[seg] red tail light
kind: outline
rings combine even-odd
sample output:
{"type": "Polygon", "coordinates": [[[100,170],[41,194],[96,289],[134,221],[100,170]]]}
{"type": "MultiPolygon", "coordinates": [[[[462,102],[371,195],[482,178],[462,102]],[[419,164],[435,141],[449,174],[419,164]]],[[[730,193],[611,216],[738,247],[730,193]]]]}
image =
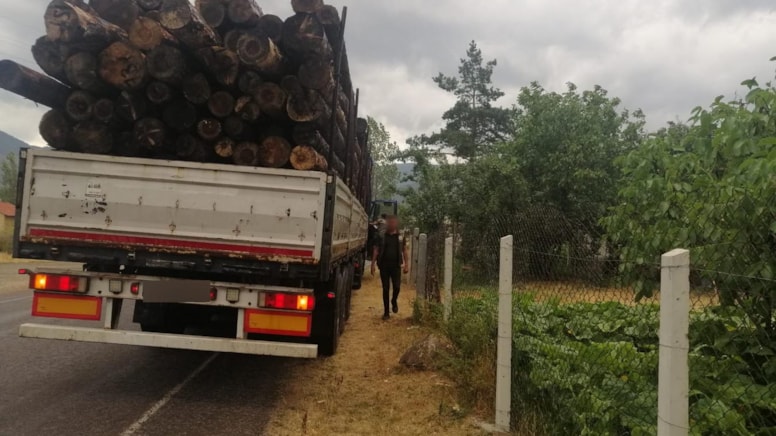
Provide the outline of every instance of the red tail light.
{"type": "Polygon", "coordinates": [[[304,311],[312,311],[315,306],[315,299],[313,295],[286,294],[282,293],[268,293],[264,295],[264,299],[263,307],[267,308],[304,311]]]}
{"type": "Polygon", "coordinates": [[[29,287],[35,290],[42,291],[51,291],[64,292],[83,293],[88,290],[88,278],[84,277],[52,274],[34,274],[30,276],[30,282],[29,287]]]}
{"type": "Polygon", "coordinates": [[[217,295],[218,293],[217,288],[214,287],[210,289],[210,291],[209,295],[210,301],[214,301],[217,299],[217,295]]]}
{"type": "Polygon", "coordinates": [[[130,288],[130,292],[134,295],[138,295],[140,291],[140,283],[131,283],[130,288]]]}

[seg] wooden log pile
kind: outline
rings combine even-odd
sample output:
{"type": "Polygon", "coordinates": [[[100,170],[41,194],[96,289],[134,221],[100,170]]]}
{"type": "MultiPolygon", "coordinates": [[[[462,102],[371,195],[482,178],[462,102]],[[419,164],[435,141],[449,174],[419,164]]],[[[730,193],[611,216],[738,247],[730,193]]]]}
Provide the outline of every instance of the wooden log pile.
{"type": "Polygon", "coordinates": [[[336,172],[364,196],[368,190],[369,164],[366,121],[357,117],[357,96],[352,84],[339,11],[320,0],[291,0],[294,15],[285,20],[264,12],[255,0],[107,0],[52,0],[44,12],[45,35],[34,42],[32,53],[43,74],[8,60],[0,61],[0,86],[51,109],[40,121],[40,135],[55,149],[81,152],[305,170],[336,172]]]}

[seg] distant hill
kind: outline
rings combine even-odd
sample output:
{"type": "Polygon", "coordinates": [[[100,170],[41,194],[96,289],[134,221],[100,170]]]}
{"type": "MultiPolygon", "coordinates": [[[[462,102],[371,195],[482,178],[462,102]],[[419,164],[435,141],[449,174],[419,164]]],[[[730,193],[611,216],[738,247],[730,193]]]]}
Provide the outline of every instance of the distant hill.
{"type": "Polygon", "coordinates": [[[0,130],[0,158],[11,152],[18,154],[19,149],[23,147],[30,147],[27,143],[0,130]]]}

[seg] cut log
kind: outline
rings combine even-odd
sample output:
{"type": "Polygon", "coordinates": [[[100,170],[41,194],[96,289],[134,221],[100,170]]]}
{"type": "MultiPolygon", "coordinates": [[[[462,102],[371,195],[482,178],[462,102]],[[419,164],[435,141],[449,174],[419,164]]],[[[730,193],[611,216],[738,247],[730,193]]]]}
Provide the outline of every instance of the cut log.
{"type": "Polygon", "coordinates": [[[92,14],[72,3],[64,0],[53,0],[46,9],[44,20],[48,37],[51,42],[74,43],[84,46],[104,47],[114,42],[127,39],[127,34],[123,29],[92,14]]]}
{"type": "Polygon", "coordinates": [[[258,162],[260,166],[272,168],[280,168],[285,167],[289,163],[291,152],[291,144],[285,138],[278,136],[269,136],[262,141],[259,150],[258,162]]]}
{"type": "Polygon", "coordinates": [[[248,70],[241,73],[238,80],[238,87],[241,92],[247,95],[254,96],[258,94],[261,84],[262,86],[263,81],[260,76],[257,72],[248,70]]]}
{"type": "Polygon", "coordinates": [[[116,100],[114,107],[115,115],[121,120],[133,124],[147,115],[148,107],[147,100],[139,94],[126,91],[123,91],[116,100]]]}
{"type": "Polygon", "coordinates": [[[3,59],[0,63],[0,87],[39,104],[52,108],[57,108],[62,107],[69,96],[70,92],[69,88],[59,82],[40,73],[20,65],[13,61],[3,59]]]}
{"type": "Polygon", "coordinates": [[[167,140],[167,130],[164,122],[156,118],[143,118],[135,123],[134,130],[135,141],[142,147],[149,149],[158,149],[164,146],[167,140]]]}
{"type": "MultiPolygon", "coordinates": [[[[323,91],[328,89],[332,91],[334,84],[333,69],[331,61],[327,59],[314,57],[310,57],[303,62],[299,69],[298,76],[300,84],[306,88],[323,91]]],[[[325,98],[330,99],[333,92],[325,98]]]]}
{"type": "Polygon", "coordinates": [[[324,116],[325,112],[320,96],[315,91],[304,89],[296,76],[287,76],[283,78],[282,86],[288,93],[288,99],[286,109],[288,115],[293,121],[300,122],[310,122],[318,120],[324,116]]]}
{"type": "Polygon", "coordinates": [[[41,136],[46,142],[50,146],[55,149],[69,149],[71,129],[71,125],[65,113],[56,109],[52,109],[44,114],[39,125],[39,132],[41,136]]]}
{"type": "Polygon", "coordinates": [[[211,96],[211,88],[207,79],[203,74],[199,73],[185,79],[183,83],[183,93],[185,98],[192,103],[196,105],[202,105],[207,104],[211,96]]]}
{"type": "Polygon", "coordinates": [[[235,147],[232,157],[235,164],[245,166],[258,166],[259,162],[260,147],[258,144],[251,142],[242,142],[235,147]]]}
{"type": "Polygon", "coordinates": [[[103,123],[107,124],[111,123],[114,119],[115,110],[114,109],[115,106],[113,100],[107,98],[103,98],[95,102],[92,109],[94,119],[103,123]]]}
{"type": "Polygon", "coordinates": [[[270,116],[276,119],[287,119],[286,110],[287,94],[285,90],[275,83],[270,82],[266,82],[261,84],[257,90],[253,95],[259,105],[261,112],[270,116]]]}
{"type": "Polygon", "coordinates": [[[241,61],[246,65],[257,70],[266,76],[278,77],[282,76],[285,68],[283,56],[275,43],[270,38],[248,34],[243,34],[238,41],[238,54],[241,61]]]}
{"type": "Polygon", "coordinates": [[[92,117],[94,104],[96,103],[96,99],[92,95],[85,91],[80,90],[76,90],[71,93],[66,102],[65,107],[65,111],[70,118],[74,121],[79,122],[88,120],[92,117]]]}
{"type": "Polygon", "coordinates": [[[35,43],[32,47],[32,54],[34,59],[43,72],[50,76],[55,78],[60,81],[67,82],[67,77],[65,71],[65,63],[72,53],[68,46],[62,43],[56,43],[52,42],[45,36],[37,39],[35,43]]]}
{"type": "Polygon", "coordinates": [[[263,12],[255,0],[229,0],[227,4],[227,15],[230,21],[236,25],[247,27],[251,27],[256,25],[263,14],[263,12]]]}
{"type": "Polygon", "coordinates": [[[95,121],[85,121],[77,124],[73,129],[72,136],[72,141],[79,151],[86,153],[99,154],[109,154],[113,147],[113,136],[108,126],[102,123],[95,121]]]}
{"type": "Polygon", "coordinates": [[[176,139],[175,146],[175,152],[178,158],[191,161],[200,162],[206,161],[208,157],[208,146],[201,140],[193,135],[185,134],[180,136],[176,139]]]}
{"type": "Polygon", "coordinates": [[[179,132],[184,132],[193,128],[197,123],[197,113],[196,109],[191,103],[184,99],[178,99],[167,105],[163,112],[163,120],[168,127],[179,132]]]}
{"type": "Polygon", "coordinates": [[[299,13],[311,14],[323,8],[324,4],[323,0],[292,0],[291,2],[294,12],[299,13]]]}
{"type": "Polygon", "coordinates": [[[148,100],[152,103],[157,105],[161,105],[165,104],[169,102],[173,99],[174,94],[172,88],[167,84],[163,82],[157,81],[152,81],[146,88],[146,96],[148,100]]]}
{"type": "Polygon", "coordinates": [[[129,40],[132,45],[144,51],[149,51],[163,44],[174,45],[178,45],[177,39],[171,34],[157,21],[148,17],[139,17],[132,25],[128,32],[129,40]]]}
{"type": "Polygon", "coordinates": [[[222,125],[220,121],[216,119],[211,118],[207,118],[199,121],[197,125],[197,132],[201,138],[207,141],[214,141],[218,139],[221,135],[222,131],[222,125]]]}
{"type": "Polygon", "coordinates": [[[65,72],[68,83],[75,87],[87,90],[97,95],[114,93],[100,77],[99,72],[99,62],[96,56],[87,52],[79,52],[69,57],[66,62],[65,67],[65,72]]]}
{"type": "Polygon", "coordinates": [[[319,131],[313,126],[309,124],[295,124],[292,135],[293,140],[296,145],[312,146],[318,153],[328,157],[330,152],[330,146],[319,131]]]}
{"type": "Polygon", "coordinates": [[[183,44],[190,49],[194,50],[207,47],[218,45],[220,41],[218,36],[212,28],[206,23],[204,19],[192,4],[187,0],[163,0],[158,16],[159,22],[179,40],[183,44]]]}
{"type": "Polygon", "coordinates": [[[223,137],[215,141],[214,149],[215,153],[220,157],[226,159],[232,158],[234,154],[235,148],[236,146],[235,141],[228,137],[223,137]]]}
{"type": "Polygon", "coordinates": [[[255,136],[254,133],[254,129],[249,124],[245,122],[238,116],[230,116],[225,119],[223,123],[223,129],[226,135],[236,140],[247,140],[255,136]]]}
{"type": "Polygon", "coordinates": [[[212,28],[217,29],[226,23],[226,6],[224,0],[197,0],[196,5],[197,9],[207,24],[212,28]]]}
{"type": "Polygon", "coordinates": [[[324,27],[314,15],[304,14],[298,14],[287,19],[284,23],[282,39],[285,47],[299,58],[309,55],[313,55],[324,58],[332,58],[333,54],[331,47],[327,39],[324,27]]]}
{"type": "Polygon", "coordinates": [[[342,56],[340,82],[343,89],[349,94],[353,92],[353,87],[349,68],[349,64],[346,47],[342,43],[341,32],[341,19],[338,11],[334,6],[326,5],[315,13],[319,21],[324,27],[326,35],[330,45],[334,49],[338,49],[342,44],[343,49],[342,56]]]}
{"type": "Polygon", "coordinates": [[[223,37],[223,46],[228,49],[236,53],[238,52],[239,45],[239,40],[243,35],[247,33],[244,29],[232,29],[225,33],[223,37]]]}
{"type": "Polygon", "coordinates": [[[113,153],[119,156],[132,157],[141,157],[143,151],[137,143],[133,131],[122,131],[114,134],[114,141],[113,153]]]}
{"type": "Polygon", "coordinates": [[[162,0],[136,0],[138,5],[143,9],[146,11],[152,11],[159,10],[162,4],[162,0]]]}
{"type": "Polygon", "coordinates": [[[253,101],[252,97],[246,96],[238,98],[235,104],[235,113],[241,117],[245,121],[250,122],[254,122],[258,120],[261,114],[260,107],[257,103],[253,101]]]}
{"type": "Polygon", "coordinates": [[[99,74],[103,81],[122,90],[134,90],[142,88],[147,81],[148,76],[147,72],[145,55],[140,51],[123,42],[117,42],[104,49],[99,57],[99,74]]]}
{"type": "Polygon", "coordinates": [[[292,151],[290,159],[290,162],[293,168],[297,170],[308,171],[325,171],[329,168],[326,159],[310,146],[297,146],[292,151]]]}
{"type": "Polygon", "coordinates": [[[182,51],[174,47],[165,45],[160,45],[148,53],[146,61],[148,74],[155,79],[170,84],[180,84],[188,74],[189,68],[185,56],[182,51]]]}
{"type": "Polygon", "coordinates": [[[236,84],[239,75],[240,67],[240,61],[236,53],[223,47],[214,46],[201,49],[198,52],[199,59],[205,67],[208,72],[221,84],[228,87],[231,87],[236,84]]]}
{"type": "Polygon", "coordinates": [[[213,115],[218,118],[226,118],[234,112],[235,104],[235,99],[229,92],[223,91],[219,91],[212,94],[208,102],[208,108],[213,115]]]}
{"type": "Polygon", "coordinates": [[[90,0],[89,4],[97,13],[101,18],[128,31],[140,14],[140,9],[135,0],[90,0]]]}
{"type": "Polygon", "coordinates": [[[262,16],[259,20],[253,32],[261,36],[269,38],[278,44],[282,39],[284,21],[277,15],[268,14],[262,16]]]}

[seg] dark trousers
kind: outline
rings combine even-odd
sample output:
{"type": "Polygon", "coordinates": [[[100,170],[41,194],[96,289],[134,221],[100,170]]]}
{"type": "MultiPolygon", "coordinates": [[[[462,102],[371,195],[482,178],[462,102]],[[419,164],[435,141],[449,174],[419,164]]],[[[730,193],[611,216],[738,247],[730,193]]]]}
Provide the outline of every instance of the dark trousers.
{"type": "Polygon", "coordinates": [[[401,267],[397,267],[393,268],[380,268],[380,274],[383,290],[383,298],[385,314],[389,314],[390,305],[389,294],[391,281],[393,285],[393,293],[392,300],[397,301],[400,292],[402,273],[401,267]]]}

